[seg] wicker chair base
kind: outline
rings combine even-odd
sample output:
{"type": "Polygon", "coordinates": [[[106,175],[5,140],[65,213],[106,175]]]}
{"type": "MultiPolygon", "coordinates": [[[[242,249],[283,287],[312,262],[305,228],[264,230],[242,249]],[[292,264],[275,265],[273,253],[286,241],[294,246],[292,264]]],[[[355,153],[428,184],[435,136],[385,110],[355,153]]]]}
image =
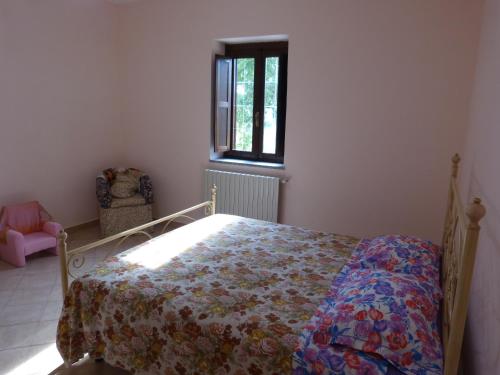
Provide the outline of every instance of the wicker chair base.
{"type": "Polygon", "coordinates": [[[99,210],[101,233],[103,237],[107,237],[152,221],[152,204],[144,205],[128,207],[110,208],[100,208],[99,210]]]}

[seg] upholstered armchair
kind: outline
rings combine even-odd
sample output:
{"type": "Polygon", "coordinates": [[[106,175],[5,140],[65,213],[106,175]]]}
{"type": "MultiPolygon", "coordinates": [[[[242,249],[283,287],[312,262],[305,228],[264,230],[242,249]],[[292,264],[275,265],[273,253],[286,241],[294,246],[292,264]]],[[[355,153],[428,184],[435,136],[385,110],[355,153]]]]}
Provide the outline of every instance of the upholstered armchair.
{"type": "Polygon", "coordinates": [[[96,193],[99,204],[99,216],[102,235],[106,237],[146,223],[152,221],[152,214],[153,192],[150,176],[139,170],[131,168],[127,169],[121,169],[109,168],[96,178],[96,193]]]}
{"type": "Polygon", "coordinates": [[[61,225],[52,221],[50,216],[37,201],[22,204],[7,206],[2,209],[2,214],[0,220],[0,259],[20,268],[26,265],[26,256],[39,251],[46,250],[57,256],[57,235],[62,229],[61,225]]]}

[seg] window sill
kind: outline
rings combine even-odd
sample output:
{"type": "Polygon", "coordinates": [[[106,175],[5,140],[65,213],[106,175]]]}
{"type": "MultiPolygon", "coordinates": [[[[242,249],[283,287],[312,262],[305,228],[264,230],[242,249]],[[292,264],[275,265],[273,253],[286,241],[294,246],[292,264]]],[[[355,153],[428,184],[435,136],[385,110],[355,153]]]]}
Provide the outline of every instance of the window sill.
{"type": "Polygon", "coordinates": [[[263,168],[280,169],[285,169],[285,165],[282,163],[276,163],[264,162],[244,160],[240,159],[222,158],[219,158],[215,159],[211,159],[209,160],[210,162],[227,164],[232,164],[248,166],[259,167],[263,168]]]}

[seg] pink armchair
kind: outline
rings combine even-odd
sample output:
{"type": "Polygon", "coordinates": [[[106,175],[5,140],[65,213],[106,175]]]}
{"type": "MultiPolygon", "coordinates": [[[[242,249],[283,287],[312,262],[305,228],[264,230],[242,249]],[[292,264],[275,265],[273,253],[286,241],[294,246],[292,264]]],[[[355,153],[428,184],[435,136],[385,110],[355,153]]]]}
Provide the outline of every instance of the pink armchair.
{"type": "Polygon", "coordinates": [[[48,214],[38,202],[35,201],[22,204],[4,207],[0,221],[0,259],[18,267],[22,267],[26,264],[25,257],[36,252],[48,249],[52,254],[57,255],[57,235],[62,228],[60,224],[50,221],[50,217],[48,214]]]}

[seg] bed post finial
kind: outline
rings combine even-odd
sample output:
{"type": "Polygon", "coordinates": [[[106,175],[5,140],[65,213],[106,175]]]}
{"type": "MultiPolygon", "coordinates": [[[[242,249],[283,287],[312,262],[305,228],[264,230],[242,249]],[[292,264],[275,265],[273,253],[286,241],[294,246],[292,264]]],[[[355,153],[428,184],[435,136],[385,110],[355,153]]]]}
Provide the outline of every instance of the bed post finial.
{"type": "Polygon", "coordinates": [[[456,178],[458,175],[458,167],[461,159],[458,153],[455,153],[453,157],[452,158],[452,177],[456,178]]]}
{"type": "Polygon", "coordinates": [[[466,210],[466,214],[470,221],[469,228],[479,228],[478,222],[485,216],[486,212],[486,209],[483,204],[482,206],[481,199],[477,197],[475,197],[472,202],[467,208],[466,210]]]}
{"type": "Polygon", "coordinates": [[[215,184],[213,184],[211,190],[211,214],[214,215],[215,215],[216,211],[216,202],[217,188],[215,184]]]}
{"type": "Polygon", "coordinates": [[[64,230],[61,230],[57,237],[57,243],[58,253],[60,261],[61,275],[61,282],[63,295],[63,299],[65,297],[68,287],[68,281],[67,258],[67,245],[66,241],[68,236],[64,230]]]}

